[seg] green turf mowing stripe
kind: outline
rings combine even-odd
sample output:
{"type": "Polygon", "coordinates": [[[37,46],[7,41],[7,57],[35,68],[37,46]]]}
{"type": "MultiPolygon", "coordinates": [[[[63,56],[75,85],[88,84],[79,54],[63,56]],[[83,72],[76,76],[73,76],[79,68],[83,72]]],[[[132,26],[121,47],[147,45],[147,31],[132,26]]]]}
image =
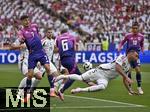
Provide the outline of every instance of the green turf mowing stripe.
{"type": "Polygon", "coordinates": [[[68,106],[62,107],[56,107],[52,106],[51,109],[57,108],[58,109],[94,109],[98,108],[96,109],[101,108],[137,108],[137,106],[75,106],[69,107],[71,106],[66,107],[68,106]]]}

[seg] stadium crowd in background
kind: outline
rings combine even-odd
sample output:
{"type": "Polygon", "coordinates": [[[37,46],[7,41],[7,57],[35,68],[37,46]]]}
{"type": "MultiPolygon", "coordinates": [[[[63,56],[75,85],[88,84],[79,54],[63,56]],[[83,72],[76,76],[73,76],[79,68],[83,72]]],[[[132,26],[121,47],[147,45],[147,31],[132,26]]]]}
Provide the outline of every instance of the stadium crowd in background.
{"type": "Polygon", "coordinates": [[[8,45],[14,41],[17,36],[17,32],[20,27],[18,18],[24,14],[27,14],[32,17],[32,22],[39,24],[41,37],[44,37],[44,32],[47,27],[52,27],[54,31],[54,35],[57,36],[62,28],[65,28],[76,37],[77,41],[79,47],[78,50],[85,50],[85,43],[91,42],[98,43],[107,43],[102,41],[107,41],[109,42],[108,46],[115,45],[114,49],[117,48],[119,43],[123,38],[126,32],[129,32],[133,21],[137,21],[140,25],[140,32],[145,34],[145,50],[149,50],[150,36],[150,1],[148,0],[38,0],[40,1],[32,0],[33,1],[27,0],[0,0],[0,40],[1,46],[8,45]]]}

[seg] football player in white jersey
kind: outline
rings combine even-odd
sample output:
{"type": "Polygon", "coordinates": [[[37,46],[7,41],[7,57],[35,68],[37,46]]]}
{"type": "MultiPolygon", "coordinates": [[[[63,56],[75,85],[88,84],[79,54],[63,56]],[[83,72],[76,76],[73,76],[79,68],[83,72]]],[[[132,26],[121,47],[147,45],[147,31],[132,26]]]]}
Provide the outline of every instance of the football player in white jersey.
{"type": "Polygon", "coordinates": [[[73,74],[75,75],[62,75],[58,76],[55,80],[56,82],[62,79],[69,79],[78,80],[86,82],[92,82],[96,81],[95,85],[84,88],[80,88],[72,89],[71,92],[73,93],[86,92],[90,92],[94,91],[103,90],[107,87],[109,80],[116,78],[119,75],[121,75],[123,79],[123,82],[129,93],[133,94],[137,93],[133,91],[130,91],[129,86],[129,84],[133,83],[133,82],[130,78],[129,79],[127,74],[129,73],[131,67],[130,66],[129,62],[133,61],[138,59],[138,55],[135,51],[131,50],[132,51],[128,52],[127,56],[123,56],[123,55],[118,56],[116,60],[115,61],[111,63],[101,64],[97,67],[86,72],[81,75],[73,74]]]}
{"type": "Polygon", "coordinates": [[[69,73],[67,69],[61,65],[59,53],[58,52],[54,52],[53,56],[53,60],[52,60],[57,69],[57,71],[58,69],[61,74],[65,74],[68,75],[69,73]]]}
{"type": "MultiPolygon", "coordinates": [[[[55,66],[52,62],[53,53],[56,52],[57,52],[57,47],[55,45],[55,41],[53,37],[53,32],[51,28],[48,28],[46,32],[46,36],[45,37],[42,41],[42,44],[45,51],[49,59],[50,65],[51,74],[54,76],[58,76],[58,72],[56,67],[55,66]]],[[[55,93],[54,84],[54,82],[52,86],[51,84],[50,91],[50,96],[52,97],[56,97],[57,95],[55,93]]]]}

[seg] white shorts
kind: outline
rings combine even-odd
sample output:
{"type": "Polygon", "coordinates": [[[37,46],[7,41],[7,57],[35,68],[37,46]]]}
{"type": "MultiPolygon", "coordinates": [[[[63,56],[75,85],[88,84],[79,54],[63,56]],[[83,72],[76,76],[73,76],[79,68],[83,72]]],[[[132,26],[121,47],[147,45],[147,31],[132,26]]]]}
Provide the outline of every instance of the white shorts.
{"type": "Polygon", "coordinates": [[[109,79],[106,78],[103,71],[104,70],[92,69],[82,74],[81,77],[82,77],[84,81],[96,81],[98,85],[99,84],[103,84],[106,88],[107,87],[109,79]]]}
{"type": "Polygon", "coordinates": [[[61,72],[65,69],[67,69],[63,67],[60,63],[60,57],[58,53],[54,53],[53,56],[53,63],[57,69],[58,70],[61,72]]]}
{"type": "MultiPolygon", "coordinates": [[[[43,65],[42,67],[40,63],[39,65],[41,66],[35,67],[35,68],[34,72],[37,73],[39,69],[40,71],[41,72],[43,73],[41,74],[45,73],[46,70],[45,69],[43,65]]],[[[50,65],[49,63],[50,67],[50,72],[51,74],[55,72],[57,72],[57,70],[53,63],[50,61],[50,65]]]]}
{"type": "Polygon", "coordinates": [[[25,58],[22,60],[19,59],[18,61],[18,65],[19,69],[24,76],[28,73],[28,59],[25,58]]]}
{"type": "Polygon", "coordinates": [[[37,67],[35,67],[34,70],[34,74],[39,73],[42,75],[44,75],[45,71],[45,70],[42,66],[40,69],[37,67]]]}
{"type": "Polygon", "coordinates": [[[60,65],[60,58],[58,53],[54,53],[53,56],[53,60],[52,61],[57,69],[59,69],[60,65]]]}
{"type": "Polygon", "coordinates": [[[51,73],[57,72],[57,70],[55,66],[51,61],[50,64],[50,69],[51,73]]]}

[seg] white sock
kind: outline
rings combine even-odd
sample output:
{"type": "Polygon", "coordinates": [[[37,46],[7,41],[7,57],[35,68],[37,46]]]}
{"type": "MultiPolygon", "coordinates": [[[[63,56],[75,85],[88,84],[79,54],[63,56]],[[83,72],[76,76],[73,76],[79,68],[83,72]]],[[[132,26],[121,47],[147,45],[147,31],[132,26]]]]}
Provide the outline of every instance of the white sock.
{"type": "Polygon", "coordinates": [[[18,88],[19,92],[18,90],[18,95],[22,95],[24,91],[24,87],[26,87],[26,83],[27,77],[24,77],[21,81],[18,88]]]}
{"type": "Polygon", "coordinates": [[[66,75],[66,77],[73,80],[77,80],[82,81],[83,80],[81,76],[76,74],[72,74],[70,75],[66,75]]]}
{"type": "Polygon", "coordinates": [[[105,89],[105,87],[102,83],[101,85],[96,85],[84,88],[80,88],[80,91],[83,92],[90,92],[94,91],[103,90],[105,89]]]}
{"type": "Polygon", "coordinates": [[[63,88],[65,84],[63,82],[58,89],[59,92],[62,88],[63,88]]]}
{"type": "Polygon", "coordinates": [[[54,83],[54,86],[57,88],[59,88],[62,83],[63,83],[63,79],[59,80],[59,81],[54,83]]]}
{"type": "Polygon", "coordinates": [[[27,85],[26,84],[27,77],[26,77],[22,79],[20,83],[18,88],[23,88],[27,85]]]}
{"type": "Polygon", "coordinates": [[[32,83],[31,88],[36,87],[37,87],[38,83],[39,85],[40,80],[39,80],[34,77],[33,79],[32,77],[32,83]]]}

